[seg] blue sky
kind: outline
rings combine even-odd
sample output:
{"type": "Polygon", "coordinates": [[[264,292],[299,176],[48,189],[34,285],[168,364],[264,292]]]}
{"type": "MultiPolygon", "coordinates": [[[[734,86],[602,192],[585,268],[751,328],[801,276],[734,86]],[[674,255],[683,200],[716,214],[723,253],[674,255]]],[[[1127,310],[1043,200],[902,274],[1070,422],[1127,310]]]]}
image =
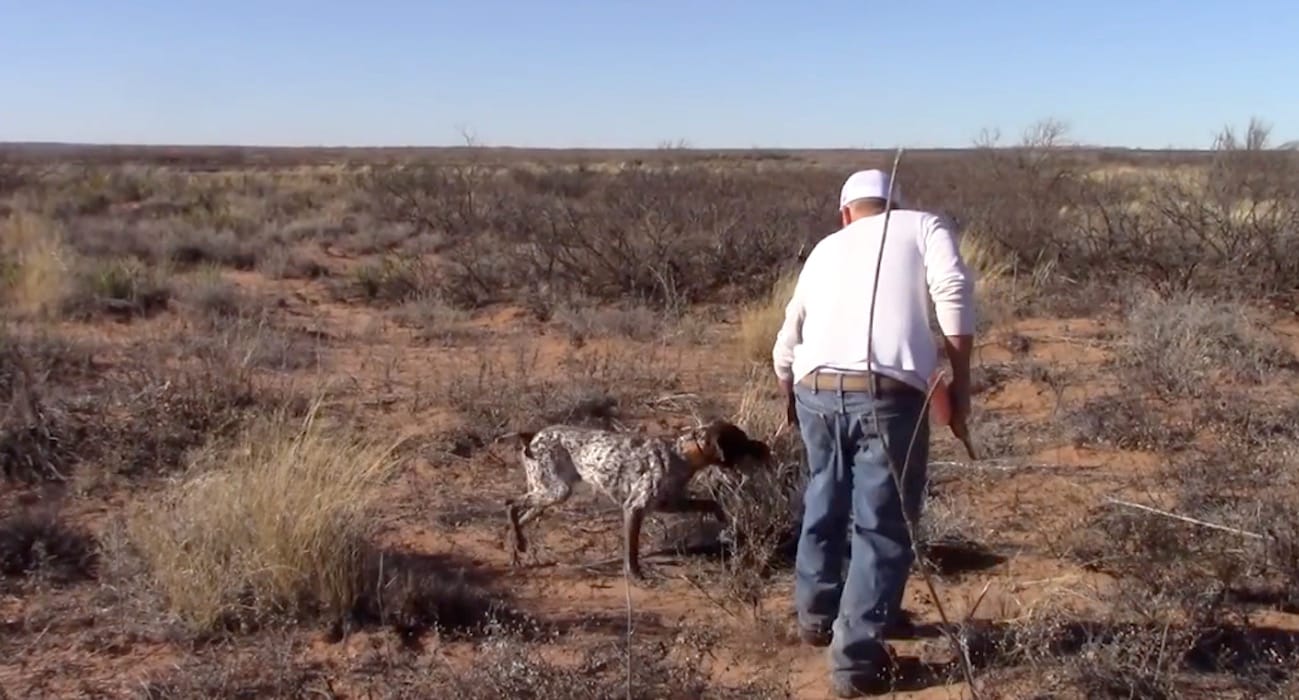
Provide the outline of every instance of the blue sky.
{"type": "Polygon", "coordinates": [[[1222,124],[1244,125],[1252,115],[1273,123],[1277,140],[1299,139],[1299,94],[1287,86],[1299,72],[1299,6],[1292,0],[1149,0],[1070,2],[911,0],[906,2],[730,0],[408,1],[135,1],[0,0],[0,141],[285,145],[437,145],[457,143],[462,125],[486,145],[577,147],[646,147],[681,139],[696,147],[961,147],[990,127],[1012,137],[1041,117],[1066,121],[1073,139],[1093,144],[1148,147],[1205,147],[1222,124]]]}

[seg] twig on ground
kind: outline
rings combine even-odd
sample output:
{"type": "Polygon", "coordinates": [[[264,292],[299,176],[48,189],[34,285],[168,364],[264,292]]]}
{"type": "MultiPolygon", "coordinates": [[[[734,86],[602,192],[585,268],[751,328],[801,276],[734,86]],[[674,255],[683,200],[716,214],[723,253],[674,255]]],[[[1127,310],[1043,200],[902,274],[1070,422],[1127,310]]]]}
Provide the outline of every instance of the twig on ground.
{"type": "Polygon", "coordinates": [[[1185,516],[1144,505],[1107,497],[1106,502],[1110,504],[1138,510],[1199,526],[1226,532],[1255,539],[1264,540],[1270,539],[1268,536],[1185,516]]]}

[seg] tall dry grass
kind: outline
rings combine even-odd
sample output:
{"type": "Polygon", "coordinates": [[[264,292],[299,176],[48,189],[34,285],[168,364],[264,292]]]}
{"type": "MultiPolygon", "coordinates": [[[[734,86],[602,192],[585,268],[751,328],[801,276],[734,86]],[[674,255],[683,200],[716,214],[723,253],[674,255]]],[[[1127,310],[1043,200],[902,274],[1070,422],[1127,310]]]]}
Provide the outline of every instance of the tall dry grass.
{"type": "Polygon", "coordinates": [[[756,363],[770,363],[772,349],[778,331],[784,320],[785,309],[791,298],[798,279],[798,270],[792,270],[780,278],[766,297],[744,308],[741,313],[737,341],[742,357],[756,363]]]}
{"type": "Polygon", "coordinates": [[[370,510],[382,484],[396,469],[395,445],[363,433],[325,425],[314,407],[301,422],[280,414],[255,423],[233,441],[200,459],[195,475],[168,488],[159,501],[143,505],[131,516],[130,533],[174,613],[197,632],[215,631],[237,622],[259,623],[275,616],[301,617],[316,614],[344,614],[353,608],[363,592],[362,578],[376,525],[370,510]]]}
{"type": "MultiPolygon", "coordinates": [[[[978,322],[977,331],[983,332],[1013,318],[1018,304],[1017,297],[1021,292],[1011,257],[989,240],[975,232],[963,232],[960,238],[960,255],[975,278],[975,300],[978,322]]],[[[1021,285],[1026,288],[1031,285],[1031,278],[1021,285]]]]}
{"type": "Polygon", "coordinates": [[[24,315],[43,315],[57,309],[69,292],[71,252],[64,244],[61,232],[52,222],[33,214],[19,211],[12,214],[0,225],[0,278],[8,305],[12,310],[24,315]]]}

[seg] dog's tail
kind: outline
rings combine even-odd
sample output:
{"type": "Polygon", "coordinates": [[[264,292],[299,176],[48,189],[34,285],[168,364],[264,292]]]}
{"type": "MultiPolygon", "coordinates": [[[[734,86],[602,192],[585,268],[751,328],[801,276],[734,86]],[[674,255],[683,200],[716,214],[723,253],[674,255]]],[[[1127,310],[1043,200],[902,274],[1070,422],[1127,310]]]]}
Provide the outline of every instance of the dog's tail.
{"type": "Polygon", "coordinates": [[[515,431],[517,432],[506,433],[494,438],[493,443],[497,443],[508,440],[513,441],[517,444],[522,447],[524,455],[531,457],[533,456],[530,447],[530,442],[537,433],[534,431],[515,431]]]}

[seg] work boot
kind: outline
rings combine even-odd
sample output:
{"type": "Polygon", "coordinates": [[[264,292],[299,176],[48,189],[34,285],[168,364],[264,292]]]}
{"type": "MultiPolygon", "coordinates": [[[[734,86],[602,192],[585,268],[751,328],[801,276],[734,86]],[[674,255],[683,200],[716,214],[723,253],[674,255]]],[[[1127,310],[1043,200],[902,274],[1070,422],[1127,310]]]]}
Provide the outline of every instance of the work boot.
{"type": "Polygon", "coordinates": [[[831,674],[830,688],[836,698],[853,698],[886,693],[893,689],[894,673],[894,651],[889,645],[881,645],[878,656],[865,669],[846,674],[831,674]]]}

